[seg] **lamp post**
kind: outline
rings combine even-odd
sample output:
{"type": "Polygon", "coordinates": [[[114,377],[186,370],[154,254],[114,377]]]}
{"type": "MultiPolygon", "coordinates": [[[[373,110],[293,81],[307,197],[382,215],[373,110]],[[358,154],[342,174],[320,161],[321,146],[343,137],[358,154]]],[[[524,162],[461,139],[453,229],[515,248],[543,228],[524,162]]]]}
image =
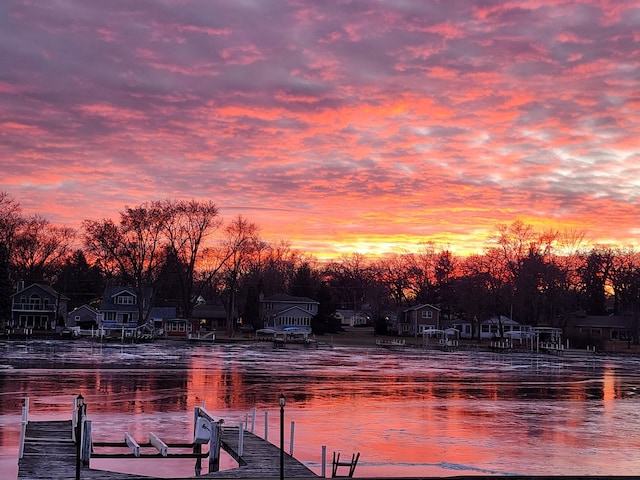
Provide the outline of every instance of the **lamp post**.
{"type": "Polygon", "coordinates": [[[76,399],[77,414],[76,419],[76,470],[75,479],[80,480],[80,459],[81,445],[82,427],[83,415],[84,397],[80,393],[76,399]]]}
{"type": "Polygon", "coordinates": [[[284,480],[284,416],[285,396],[281,393],[279,397],[280,415],[280,480],[284,480]]]}

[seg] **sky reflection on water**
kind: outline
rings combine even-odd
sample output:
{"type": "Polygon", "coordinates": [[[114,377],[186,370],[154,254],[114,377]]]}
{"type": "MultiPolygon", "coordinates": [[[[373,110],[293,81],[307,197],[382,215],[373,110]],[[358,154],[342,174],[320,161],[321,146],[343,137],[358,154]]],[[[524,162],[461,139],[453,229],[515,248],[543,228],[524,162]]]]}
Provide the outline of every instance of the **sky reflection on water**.
{"type": "MultiPolygon", "coordinates": [[[[207,410],[233,425],[247,421],[257,434],[264,437],[266,419],[268,439],[275,443],[279,437],[277,396],[282,392],[287,396],[285,438],[289,450],[290,421],[295,421],[294,455],[320,474],[321,448],[326,444],[329,463],[333,450],[345,457],[361,452],[356,476],[440,476],[491,474],[631,475],[640,467],[637,451],[640,446],[637,390],[639,383],[640,361],[635,358],[583,357],[426,351],[415,349],[396,352],[380,349],[349,348],[273,350],[269,344],[239,345],[197,345],[157,344],[126,346],[36,341],[0,343],[0,471],[16,474],[21,397],[30,396],[32,418],[70,418],[72,397],[80,392],[86,397],[95,440],[121,440],[125,431],[142,440],[152,431],[168,441],[191,441],[193,408],[205,402],[207,410]]],[[[150,465],[135,459],[130,471],[164,476],[193,474],[192,461],[157,461],[150,465]]]]}

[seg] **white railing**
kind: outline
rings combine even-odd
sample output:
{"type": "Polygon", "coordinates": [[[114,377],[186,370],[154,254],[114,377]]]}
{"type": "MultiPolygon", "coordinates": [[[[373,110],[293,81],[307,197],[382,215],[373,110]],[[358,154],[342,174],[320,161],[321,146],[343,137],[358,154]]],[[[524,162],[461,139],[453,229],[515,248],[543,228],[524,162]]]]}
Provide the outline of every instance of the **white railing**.
{"type": "Polygon", "coordinates": [[[17,311],[38,311],[53,312],[56,308],[56,304],[28,303],[12,303],[12,310],[17,311]]]}

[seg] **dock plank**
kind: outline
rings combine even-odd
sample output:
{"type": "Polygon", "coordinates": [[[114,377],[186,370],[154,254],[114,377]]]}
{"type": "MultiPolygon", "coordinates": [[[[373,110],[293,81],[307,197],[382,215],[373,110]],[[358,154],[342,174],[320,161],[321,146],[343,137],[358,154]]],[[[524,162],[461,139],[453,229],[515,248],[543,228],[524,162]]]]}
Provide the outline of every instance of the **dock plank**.
{"type": "MultiPolygon", "coordinates": [[[[280,472],[280,448],[249,432],[245,431],[243,435],[243,454],[241,458],[245,464],[235,469],[222,472],[211,473],[206,476],[210,478],[279,478],[280,472]]],[[[284,478],[318,478],[315,473],[303,464],[285,452],[284,457],[284,478]]],[[[234,458],[239,460],[238,451],[239,427],[223,427],[221,447],[234,458]]]]}

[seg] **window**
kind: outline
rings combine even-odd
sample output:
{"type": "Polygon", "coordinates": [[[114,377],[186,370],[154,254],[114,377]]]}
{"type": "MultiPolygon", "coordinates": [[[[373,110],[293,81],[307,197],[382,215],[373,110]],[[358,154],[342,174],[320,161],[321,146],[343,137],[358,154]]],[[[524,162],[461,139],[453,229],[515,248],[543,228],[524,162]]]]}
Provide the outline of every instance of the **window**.
{"type": "Polygon", "coordinates": [[[32,294],[29,299],[30,304],[32,308],[39,307],[41,302],[41,300],[40,296],[36,294],[32,294]]]}
{"type": "Polygon", "coordinates": [[[433,317],[433,312],[430,310],[424,310],[426,311],[422,311],[422,318],[427,318],[429,319],[433,317]]]}
{"type": "Polygon", "coordinates": [[[134,303],[134,297],[130,295],[121,295],[117,297],[116,298],[116,304],[125,305],[133,305],[134,303]]]}

